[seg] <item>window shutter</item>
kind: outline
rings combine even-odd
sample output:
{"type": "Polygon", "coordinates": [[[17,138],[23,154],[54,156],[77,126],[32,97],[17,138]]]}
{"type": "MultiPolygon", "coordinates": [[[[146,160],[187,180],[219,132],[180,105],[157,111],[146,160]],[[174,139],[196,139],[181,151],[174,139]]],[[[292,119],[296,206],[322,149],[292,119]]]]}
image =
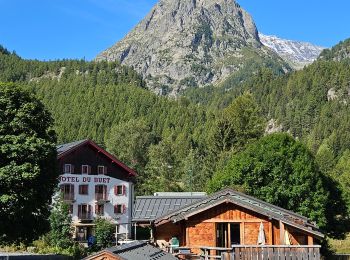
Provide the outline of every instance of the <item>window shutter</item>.
{"type": "Polygon", "coordinates": [[[71,193],[74,194],[74,185],[72,183],[71,188],[71,193]]]}
{"type": "Polygon", "coordinates": [[[92,212],[92,206],[90,205],[88,205],[88,214],[91,214],[92,212]]]}
{"type": "Polygon", "coordinates": [[[124,185],[122,185],[122,194],[125,195],[126,195],[126,186],[124,185]]]}
{"type": "Polygon", "coordinates": [[[114,205],[114,214],[117,214],[117,207],[118,209],[117,205],[114,205]]]}
{"type": "Polygon", "coordinates": [[[82,212],[82,205],[78,205],[78,217],[80,217],[82,212]]]}
{"type": "Polygon", "coordinates": [[[122,206],[122,212],[123,214],[126,213],[126,205],[124,203],[122,206]]]}
{"type": "Polygon", "coordinates": [[[104,168],[103,173],[106,174],[107,174],[107,167],[105,165],[104,167],[103,170],[104,168]]]}
{"type": "Polygon", "coordinates": [[[91,166],[88,166],[88,174],[91,174],[91,166]]]}
{"type": "Polygon", "coordinates": [[[114,187],[114,194],[117,195],[118,195],[118,186],[116,184],[114,187]]]}
{"type": "Polygon", "coordinates": [[[74,165],[71,164],[71,172],[73,175],[74,171],[74,165]]]}
{"type": "Polygon", "coordinates": [[[98,212],[98,206],[99,205],[95,204],[95,213],[97,216],[98,212]]]}

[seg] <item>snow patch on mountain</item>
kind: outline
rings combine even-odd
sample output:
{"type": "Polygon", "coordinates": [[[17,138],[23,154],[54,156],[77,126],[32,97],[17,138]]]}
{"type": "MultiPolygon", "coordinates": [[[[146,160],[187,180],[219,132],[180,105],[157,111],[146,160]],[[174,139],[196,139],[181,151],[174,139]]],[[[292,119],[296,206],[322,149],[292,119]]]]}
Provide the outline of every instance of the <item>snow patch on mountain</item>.
{"type": "Polygon", "coordinates": [[[259,33],[259,36],[261,43],[273,50],[278,54],[286,61],[290,63],[294,68],[299,69],[304,67],[304,66],[309,64],[316,60],[320,54],[325,48],[306,42],[282,39],[275,36],[270,36],[259,33]]]}

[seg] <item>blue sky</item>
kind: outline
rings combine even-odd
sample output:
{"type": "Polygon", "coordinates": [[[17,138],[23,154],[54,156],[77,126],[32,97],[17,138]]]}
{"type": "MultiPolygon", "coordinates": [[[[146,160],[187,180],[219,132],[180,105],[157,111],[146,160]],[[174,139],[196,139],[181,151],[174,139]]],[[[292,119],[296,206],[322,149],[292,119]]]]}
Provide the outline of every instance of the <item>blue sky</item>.
{"type": "MultiPolygon", "coordinates": [[[[21,56],[25,58],[33,58],[44,60],[70,58],[85,58],[89,60],[94,58],[96,54],[110,46],[120,39],[145,16],[157,0],[0,0],[0,6],[2,10],[0,18],[0,43],[10,50],[15,50],[21,56]]],[[[266,34],[271,34],[290,39],[308,41],[322,46],[329,47],[344,39],[350,37],[349,27],[350,23],[350,0],[335,0],[331,2],[318,0],[238,0],[238,3],[252,15],[260,31],[266,34]]]]}

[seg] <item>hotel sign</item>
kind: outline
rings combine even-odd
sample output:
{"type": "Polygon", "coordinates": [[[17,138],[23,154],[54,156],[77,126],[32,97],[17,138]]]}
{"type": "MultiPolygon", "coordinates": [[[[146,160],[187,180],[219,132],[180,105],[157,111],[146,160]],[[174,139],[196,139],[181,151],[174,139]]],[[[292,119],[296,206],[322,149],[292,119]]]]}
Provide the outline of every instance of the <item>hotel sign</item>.
{"type": "Polygon", "coordinates": [[[106,184],[110,183],[110,178],[108,177],[102,177],[78,176],[60,176],[59,179],[60,182],[67,183],[106,183],[106,184]]]}

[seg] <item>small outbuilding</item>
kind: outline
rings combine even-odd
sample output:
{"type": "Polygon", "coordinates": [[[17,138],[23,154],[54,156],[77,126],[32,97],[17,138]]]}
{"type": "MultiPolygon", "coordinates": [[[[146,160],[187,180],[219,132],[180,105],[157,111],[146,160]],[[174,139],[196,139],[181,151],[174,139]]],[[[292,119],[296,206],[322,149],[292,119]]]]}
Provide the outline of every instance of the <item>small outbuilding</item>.
{"type": "Polygon", "coordinates": [[[315,223],[301,215],[231,189],[226,189],[207,196],[194,197],[182,203],[183,199],[179,198],[162,198],[170,208],[166,210],[161,198],[150,198],[140,197],[136,199],[133,215],[133,223],[140,225],[148,224],[152,230],[152,239],[159,246],[171,247],[171,239],[176,238],[179,242],[179,246],[190,249],[192,253],[201,253],[201,248],[231,248],[262,247],[277,248],[287,248],[296,251],[305,250],[319,253],[320,242],[324,236],[320,231],[315,223]]]}

